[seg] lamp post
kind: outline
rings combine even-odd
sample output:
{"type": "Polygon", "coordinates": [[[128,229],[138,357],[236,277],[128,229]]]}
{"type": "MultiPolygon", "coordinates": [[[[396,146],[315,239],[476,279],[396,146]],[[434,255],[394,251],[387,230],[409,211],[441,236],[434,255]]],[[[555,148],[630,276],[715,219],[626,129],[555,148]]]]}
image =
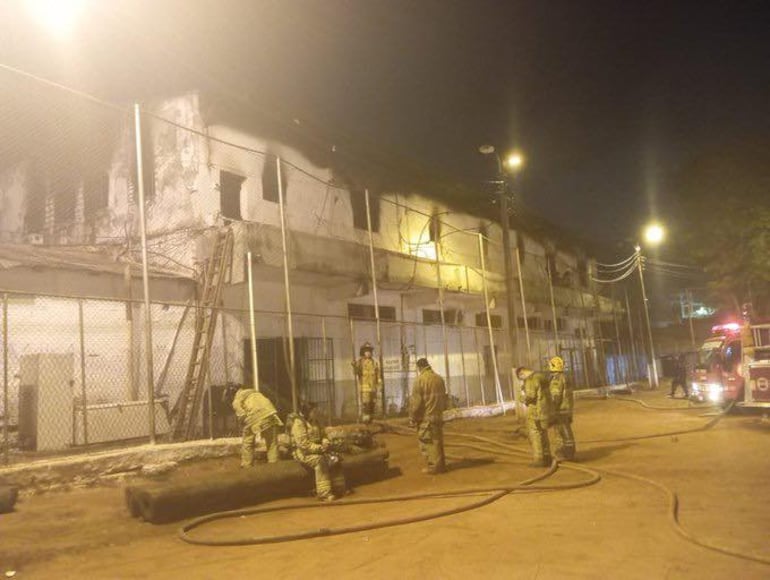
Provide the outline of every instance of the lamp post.
{"type": "Polygon", "coordinates": [[[509,338],[512,354],[518,350],[518,327],[516,323],[512,267],[512,258],[510,244],[510,226],[508,182],[507,177],[508,173],[517,173],[523,166],[524,160],[521,154],[513,153],[507,157],[504,163],[494,146],[489,144],[478,147],[479,152],[484,155],[494,155],[497,165],[497,175],[495,181],[500,208],[500,223],[502,231],[502,236],[507,313],[509,338]]]}
{"type": "MultiPolygon", "coordinates": [[[[644,281],[643,268],[642,247],[637,244],[635,248],[640,283],[645,315],[650,352],[650,364],[651,374],[650,378],[652,388],[657,389],[659,384],[651,325],[648,300],[644,281]]],[[[661,225],[656,223],[651,223],[644,228],[644,239],[650,245],[656,245],[662,242],[665,236],[665,231],[661,225]]]]}

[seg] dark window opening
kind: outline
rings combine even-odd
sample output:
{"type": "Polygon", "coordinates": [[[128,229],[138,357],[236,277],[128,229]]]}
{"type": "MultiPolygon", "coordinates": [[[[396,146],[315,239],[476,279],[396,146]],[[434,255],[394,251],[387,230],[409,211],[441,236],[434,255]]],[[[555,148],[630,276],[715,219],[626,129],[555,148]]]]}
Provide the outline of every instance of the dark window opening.
{"type": "Polygon", "coordinates": [[[547,267],[548,271],[552,281],[552,283],[556,283],[559,279],[559,275],[556,266],[556,255],[553,253],[549,253],[546,255],[547,267]]]}
{"type": "Polygon", "coordinates": [[[441,222],[438,215],[435,214],[431,216],[429,226],[429,240],[433,242],[440,241],[441,233],[441,222]]]}
{"type": "MultiPolygon", "coordinates": [[[[492,328],[496,329],[500,329],[503,327],[502,316],[493,314],[490,316],[492,328]]],[[[487,320],[486,313],[482,312],[476,314],[475,319],[476,326],[481,327],[487,327],[487,320]]]]}
{"type": "MultiPolygon", "coordinates": [[[[441,311],[432,309],[422,309],[423,323],[430,324],[441,324],[441,311]]],[[[444,319],[446,324],[460,324],[462,321],[462,311],[455,309],[444,309],[444,319]]]]}
{"type": "MultiPolygon", "coordinates": [[[[361,230],[368,230],[365,191],[363,190],[350,190],[350,197],[353,214],[353,222],[354,228],[361,230]]],[[[372,195],[370,190],[370,195],[369,199],[370,203],[371,225],[373,232],[379,232],[380,226],[380,205],[378,196],[372,195]]]]}
{"type": "MultiPolygon", "coordinates": [[[[350,318],[366,320],[376,320],[375,309],[373,305],[348,303],[348,315],[350,318]]],[[[396,308],[389,306],[379,306],[379,314],[380,320],[396,321],[396,308]]]]}
{"type": "Polygon", "coordinates": [[[54,224],[57,226],[67,226],[73,224],[76,218],[77,196],[78,188],[72,183],[68,183],[59,185],[54,193],[54,224]]]}
{"type": "Polygon", "coordinates": [[[222,170],[220,173],[220,181],[219,185],[220,193],[220,203],[221,213],[227,224],[227,219],[242,220],[241,209],[241,188],[245,178],[241,176],[222,170]]]}
{"type": "MultiPolygon", "coordinates": [[[[544,330],[547,331],[553,331],[553,320],[550,318],[543,320],[544,330]]],[[[565,327],[565,319],[557,317],[557,331],[563,331],[565,327]]]]}
{"type": "MultiPolygon", "coordinates": [[[[273,155],[266,155],[262,173],[262,196],[264,200],[276,203],[280,203],[278,176],[276,164],[277,157],[273,155]]],[[[281,167],[281,183],[284,203],[288,202],[287,192],[288,190],[288,181],[285,166],[282,162],[281,167]]]]}
{"type": "Polygon", "coordinates": [[[108,207],[109,203],[109,174],[106,172],[99,172],[85,178],[83,191],[84,217],[86,221],[93,218],[97,211],[108,207]]]}
{"type": "Polygon", "coordinates": [[[583,287],[588,287],[588,264],[586,260],[582,259],[578,261],[578,274],[579,284],[583,287]]]}
{"type": "Polygon", "coordinates": [[[47,189],[44,177],[40,173],[37,167],[33,166],[30,170],[25,217],[25,231],[28,233],[41,233],[45,227],[47,189]]]}

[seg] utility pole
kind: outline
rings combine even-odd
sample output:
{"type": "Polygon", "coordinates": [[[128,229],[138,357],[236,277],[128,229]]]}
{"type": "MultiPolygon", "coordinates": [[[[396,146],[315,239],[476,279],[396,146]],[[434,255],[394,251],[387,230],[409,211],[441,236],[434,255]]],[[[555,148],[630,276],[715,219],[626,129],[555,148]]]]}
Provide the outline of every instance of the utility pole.
{"type": "Polygon", "coordinates": [[[639,275],[646,322],[650,350],[649,351],[651,367],[651,385],[653,389],[657,389],[659,385],[657,369],[655,360],[655,356],[648,301],[645,288],[642,263],[641,249],[638,245],[636,249],[637,257],[637,263],[639,275]]]}

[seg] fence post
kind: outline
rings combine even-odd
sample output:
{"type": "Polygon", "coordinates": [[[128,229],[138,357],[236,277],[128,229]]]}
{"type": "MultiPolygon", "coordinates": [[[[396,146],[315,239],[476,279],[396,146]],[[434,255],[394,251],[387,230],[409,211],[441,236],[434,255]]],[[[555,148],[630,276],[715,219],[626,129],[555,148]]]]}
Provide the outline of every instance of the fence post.
{"type": "Polygon", "coordinates": [[[470,401],[466,370],[464,349],[463,336],[463,330],[464,330],[462,325],[458,325],[457,328],[459,332],[459,345],[461,357],[461,368],[462,372],[463,384],[466,400],[466,407],[470,407],[470,401]]]}
{"type": "Polygon", "coordinates": [[[8,428],[9,416],[8,374],[8,294],[4,292],[3,299],[3,392],[3,401],[4,405],[3,420],[4,456],[5,464],[9,464],[9,449],[10,445],[9,440],[9,432],[8,428]]]}
{"type": "Polygon", "coordinates": [[[87,403],[86,372],[86,355],[85,350],[84,327],[83,299],[78,299],[79,321],[80,356],[81,374],[81,389],[83,432],[83,439],[84,445],[88,445],[89,441],[88,436],[87,403]]]}

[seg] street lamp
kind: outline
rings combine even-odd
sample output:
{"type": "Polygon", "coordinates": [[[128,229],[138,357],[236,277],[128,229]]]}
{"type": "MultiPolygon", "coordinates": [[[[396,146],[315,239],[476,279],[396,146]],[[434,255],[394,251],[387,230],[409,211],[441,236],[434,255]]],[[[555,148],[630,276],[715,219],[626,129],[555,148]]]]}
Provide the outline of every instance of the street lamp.
{"type": "Polygon", "coordinates": [[[504,163],[493,145],[489,144],[479,146],[478,151],[484,155],[494,155],[497,163],[497,174],[496,178],[497,192],[500,208],[500,222],[502,230],[505,281],[509,339],[512,353],[518,345],[517,337],[518,329],[515,314],[512,263],[512,258],[510,248],[510,226],[508,180],[507,181],[506,167],[509,173],[516,173],[523,167],[524,159],[520,153],[514,152],[507,156],[504,163]]]}
{"type": "MultiPolygon", "coordinates": [[[[652,388],[658,389],[659,383],[655,355],[648,301],[644,282],[643,269],[642,265],[643,261],[640,245],[636,245],[635,249],[644,309],[650,350],[651,376],[652,388]]],[[[658,223],[653,222],[644,227],[643,236],[648,245],[653,246],[657,245],[662,242],[665,237],[665,229],[658,223]]]]}
{"type": "Polygon", "coordinates": [[[84,6],[84,0],[25,0],[25,5],[27,10],[33,18],[44,26],[52,33],[56,36],[61,37],[67,36],[72,30],[84,6]]]}

